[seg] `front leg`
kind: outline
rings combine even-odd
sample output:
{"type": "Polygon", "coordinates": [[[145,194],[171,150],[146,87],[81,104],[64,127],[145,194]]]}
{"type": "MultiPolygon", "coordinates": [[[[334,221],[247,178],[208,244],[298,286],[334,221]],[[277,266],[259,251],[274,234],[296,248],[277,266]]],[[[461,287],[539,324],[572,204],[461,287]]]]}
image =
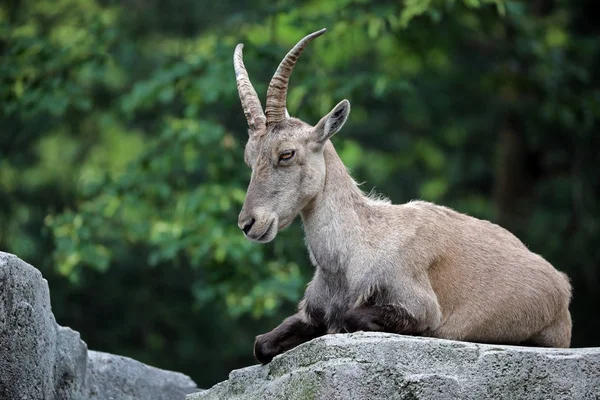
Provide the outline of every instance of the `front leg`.
{"type": "Polygon", "coordinates": [[[278,327],[267,333],[257,336],[254,347],[254,356],[260,363],[265,364],[269,362],[276,356],[316,337],[324,335],[326,332],[325,323],[319,319],[312,318],[308,318],[305,312],[301,310],[298,313],[287,318],[278,327]]]}
{"type": "Polygon", "coordinates": [[[418,328],[419,324],[416,318],[404,307],[400,305],[385,304],[383,305],[365,305],[348,310],[344,319],[344,327],[347,332],[364,331],[379,331],[383,332],[414,335],[420,333],[418,328]]]}

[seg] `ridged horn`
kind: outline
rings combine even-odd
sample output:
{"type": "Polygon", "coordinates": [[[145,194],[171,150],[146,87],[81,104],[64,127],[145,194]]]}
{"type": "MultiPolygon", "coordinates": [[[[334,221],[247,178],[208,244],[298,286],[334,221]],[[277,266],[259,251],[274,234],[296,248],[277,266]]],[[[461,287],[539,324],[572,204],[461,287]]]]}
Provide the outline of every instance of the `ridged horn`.
{"type": "Polygon", "coordinates": [[[251,133],[264,131],[266,126],[266,118],[264,113],[258,96],[254,88],[251,83],[243,61],[243,44],[238,44],[235,50],[233,60],[239,97],[250,129],[251,133]]]}
{"type": "Polygon", "coordinates": [[[287,91],[289,80],[296,62],[298,58],[306,46],[315,38],[326,32],[326,29],[322,29],[304,37],[289,51],[278,67],[270,82],[267,93],[266,106],[266,114],[267,124],[278,123],[286,118],[286,105],[287,91]]]}

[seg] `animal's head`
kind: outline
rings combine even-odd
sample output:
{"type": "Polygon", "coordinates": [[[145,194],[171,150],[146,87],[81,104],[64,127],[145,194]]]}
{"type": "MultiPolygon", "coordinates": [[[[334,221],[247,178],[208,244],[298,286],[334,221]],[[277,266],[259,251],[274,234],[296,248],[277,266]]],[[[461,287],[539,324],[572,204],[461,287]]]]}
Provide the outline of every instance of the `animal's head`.
{"type": "Polygon", "coordinates": [[[325,144],[331,136],[341,129],[350,112],[350,103],[346,100],[341,101],[333,110],[321,119],[314,127],[300,120],[289,116],[286,107],[288,82],[298,57],[311,40],[324,33],[324,28],[305,37],[285,56],[275,73],[268,87],[265,113],[251,83],[243,62],[242,43],[236,47],[234,55],[234,65],[239,95],[249,127],[249,137],[245,150],[245,160],[252,170],[251,180],[247,192],[245,201],[237,223],[248,239],[260,242],[268,242],[274,239],[278,231],[288,226],[300,212],[322,189],[324,185],[326,172],[323,151],[325,144]]]}

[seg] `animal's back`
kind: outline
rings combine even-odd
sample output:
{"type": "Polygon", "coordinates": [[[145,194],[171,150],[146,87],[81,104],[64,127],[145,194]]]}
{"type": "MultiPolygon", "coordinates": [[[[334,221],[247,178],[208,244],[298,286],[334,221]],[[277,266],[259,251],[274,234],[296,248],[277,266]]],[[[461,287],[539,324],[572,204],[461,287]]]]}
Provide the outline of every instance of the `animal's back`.
{"type": "Polygon", "coordinates": [[[429,276],[442,311],[442,324],[433,331],[432,335],[441,337],[477,341],[489,341],[505,343],[521,343],[529,340],[534,333],[541,331],[559,320],[563,328],[568,324],[570,341],[570,316],[568,311],[571,289],[568,278],[539,255],[532,252],[514,235],[498,225],[459,213],[446,207],[418,201],[400,207],[410,207],[415,225],[411,230],[418,236],[413,240],[414,246],[423,246],[423,251],[430,254],[429,276]]]}

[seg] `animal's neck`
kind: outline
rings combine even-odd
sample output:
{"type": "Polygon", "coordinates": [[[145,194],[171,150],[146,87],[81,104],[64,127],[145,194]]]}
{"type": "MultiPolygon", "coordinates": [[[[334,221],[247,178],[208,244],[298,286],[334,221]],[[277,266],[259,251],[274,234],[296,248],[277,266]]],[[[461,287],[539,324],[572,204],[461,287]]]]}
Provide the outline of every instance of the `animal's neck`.
{"type": "Polygon", "coordinates": [[[348,173],[330,141],[325,144],[324,152],[326,171],[325,183],[322,191],[303,209],[301,213],[308,247],[319,266],[324,269],[340,269],[345,265],[344,259],[350,255],[355,245],[358,244],[362,221],[369,205],[368,200],[348,173]]]}

